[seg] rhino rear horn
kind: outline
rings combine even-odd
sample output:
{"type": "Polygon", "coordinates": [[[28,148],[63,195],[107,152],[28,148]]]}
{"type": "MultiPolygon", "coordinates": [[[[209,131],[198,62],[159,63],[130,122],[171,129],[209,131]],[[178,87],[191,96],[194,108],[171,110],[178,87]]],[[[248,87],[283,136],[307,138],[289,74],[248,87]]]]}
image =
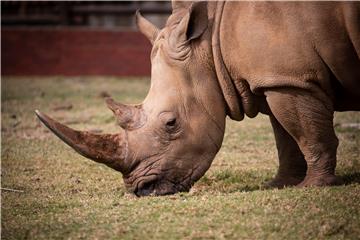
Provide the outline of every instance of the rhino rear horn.
{"type": "Polygon", "coordinates": [[[120,172],[124,173],[125,169],[124,163],[126,159],[128,150],[127,149],[127,141],[125,133],[115,134],[95,134],[85,131],[76,131],[52,119],[46,115],[36,110],[35,112],[37,116],[45,126],[49,128],[54,134],[80,154],[87,158],[106,165],[120,172]]]}
{"type": "Polygon", "coordinates": [[[136,24],[140,32],[146,36],[151,43],[152,44],[153,44],[158,35],[160,31],[157,27],[146,19],[141,15],[139,10],[137,10],[136,13],[136,24]]]}
{"type": "Polygon", "coordinates": [[[116,118],[118,123],[123,129],[128,130],[132,130],[142,127],[146,120],[146,117],[141,107],[141,105],[137,105],[131,106],[116,102],[110,97],[109,97],[105,100],[108,107],[114,114],[116,118]]]}

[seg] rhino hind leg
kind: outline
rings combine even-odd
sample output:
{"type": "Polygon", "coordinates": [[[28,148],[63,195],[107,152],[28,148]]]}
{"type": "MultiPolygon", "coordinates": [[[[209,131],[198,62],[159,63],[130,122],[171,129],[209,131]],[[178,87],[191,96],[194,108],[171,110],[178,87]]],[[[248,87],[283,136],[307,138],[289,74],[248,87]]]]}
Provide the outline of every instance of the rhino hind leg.
{"type": "Polygon", "coordinates": [[[298,184],[299,187],[316,186],[325,186],[341,184],[341,180],[335,176],[336,156],[338,141],[333,128],[333,109],[331,101],[326,95],[319,91],[315,92],[310,92],[298,89],[283,89],[270,90],[266,92],[267,100],[271,110],[276,119],[293,138],[296,142],[305,158],[307,165],[306,175],[303,181],[298,184]]]}
{"type": "Polygon", "coordinates": [[[280,188],[297,185],[302,182],[305,177],[307,169],[307,165],[304,156],[298,146],[298,145],[288,132],[283,128],[273,115],[270,115],[270,118],[274,133],[275,137],[277,150],[278,150],[279,166],[277,174],[275,178],[265,183],[265,188],[280,188]]]}

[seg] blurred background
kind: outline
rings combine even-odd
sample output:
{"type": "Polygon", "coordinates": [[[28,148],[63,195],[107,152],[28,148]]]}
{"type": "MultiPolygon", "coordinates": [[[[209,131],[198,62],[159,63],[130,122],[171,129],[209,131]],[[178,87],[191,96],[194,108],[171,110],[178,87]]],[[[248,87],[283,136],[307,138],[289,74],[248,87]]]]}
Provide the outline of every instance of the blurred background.
{"type": "Polygon", "coordinates": [[[50,76],[54,75],[69,76],[150,76],[150,56],[151,46],[147,39],[138,32],[136,28],[134,14],[139,8],[143,16],[159,27],[163,27],[171,11],[171,3],[166,1],[149,1],[145,2],[137,1],[61,1],[57,2],[49,1],[1,1],[1,52],[2,69],[1,74],[7,76],[50,76]]]}

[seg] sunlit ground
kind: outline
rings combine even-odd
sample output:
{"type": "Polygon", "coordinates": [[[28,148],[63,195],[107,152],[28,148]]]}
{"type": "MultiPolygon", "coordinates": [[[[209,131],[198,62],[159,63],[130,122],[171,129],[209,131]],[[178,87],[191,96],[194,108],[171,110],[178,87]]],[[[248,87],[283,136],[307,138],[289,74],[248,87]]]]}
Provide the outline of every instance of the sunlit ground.
{"type": "Polygon", "coordinates": [[[94,163],[78,155],[41,125],[34,115],[34,110],[39,109],[73,128],[98,132],[114,132],[118,130],[111,112],[105,107],[103,96],[109,94],[119,101],[130,103],[142,102],[150,85],[148,79],[87,78],[54,77],[50,78],[2,78],[2,148],[1,153],[2,163],[1,176],[3,189],[1,194],[2,200],[2,239],[52,239],[56,238],[77,239],[238,239],[306,239],[357,239],[360,235],[360,112],[337,113],[335,119],[336,132],[340,141],[337,172],[345,181],[345,185],[336,187],[274,190],[262,190],[262,184],[276,173],[277,161],[275,144],[269,120],[263,115],[240,122],[228,121],[223,146],[206,175],[197,183],[189,193],[182,193],[171,196],[137,198],[125,191],[120,174],[100,164],[94,163]]]}

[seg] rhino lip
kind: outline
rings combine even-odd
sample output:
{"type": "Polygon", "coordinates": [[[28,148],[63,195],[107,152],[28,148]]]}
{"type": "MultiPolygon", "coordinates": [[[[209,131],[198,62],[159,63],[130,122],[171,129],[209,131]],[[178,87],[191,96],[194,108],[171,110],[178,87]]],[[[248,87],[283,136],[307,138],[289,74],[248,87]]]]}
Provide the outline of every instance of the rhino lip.
{"type": "Polygon", "coordinates": [[[150,181],[143,184],[141,188],[139,187],[136,188],[134,192],[134,193],[137,197],[153,195],[155,188],[155,183],[154,181],[150,181]]]}
{"type": "Polygon", "coordinates": [[[152,194],[154,190],[155,184],[158,180],[159,176],[156,174],[151,174],[153,175],[149,175],[142,177],[142,179],[137,182],[135,187],[132,192],[137,196],[139,197],[142,196],[146,196],[152,194]]]}
{"type": "Polygon", "coordinates": [[[155,178],[157,179],[146,181],[142,181],[137,184],[137,186],[133,192],[137,197],[148,196],[158,196],[169,195],[174,194],[178,192],[189,191],[181,184],[178,185],[170,181],[163,179],[155,178]]]}
{"type": "Polygon", "coordinates": [[[137,197],[148,196],[158,196],[169,195],[174,194],[180,192],[188,192],[192,185],[192,177],[195,170],[199,167],[196,167],[182,179],[179,181],[173,181],[167,178],[161,174],[154,174],[146,176],[146,179],[139,180],[133,192],[137,197]]]}

